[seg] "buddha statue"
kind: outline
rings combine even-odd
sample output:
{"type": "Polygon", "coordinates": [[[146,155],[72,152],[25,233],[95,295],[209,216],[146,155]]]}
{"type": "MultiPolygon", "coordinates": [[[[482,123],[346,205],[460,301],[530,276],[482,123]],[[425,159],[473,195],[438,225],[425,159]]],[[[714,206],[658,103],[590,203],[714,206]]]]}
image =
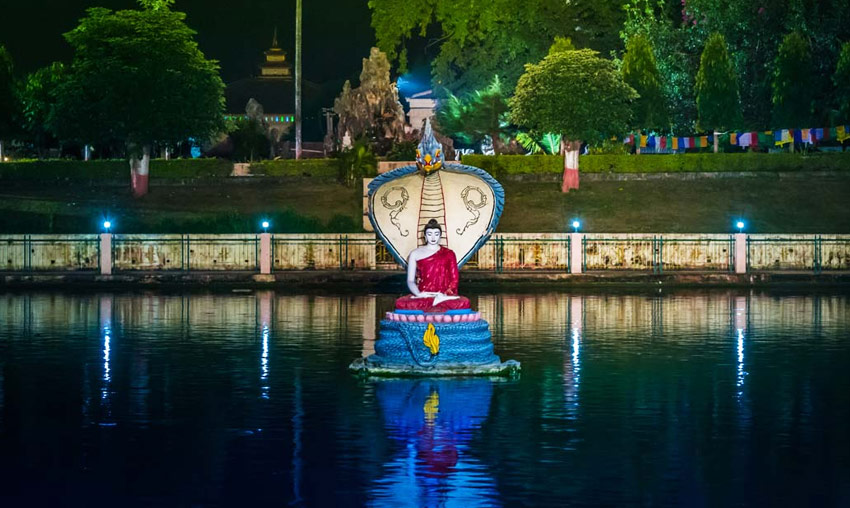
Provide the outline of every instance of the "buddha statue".
{"type": "Polygon", "coordinates": [[[407,266],[407,286],[411,294],[398,299],[396,303],[396,310],[419,310],[432,313],[471,308],[468,298],[458,295],[458,285],[459,277],[456,254],[451,250],[440,245],[442,229],[436,220],[432,219],[425,225],[423,232],[425,243],[409,252],[407,266]]]}

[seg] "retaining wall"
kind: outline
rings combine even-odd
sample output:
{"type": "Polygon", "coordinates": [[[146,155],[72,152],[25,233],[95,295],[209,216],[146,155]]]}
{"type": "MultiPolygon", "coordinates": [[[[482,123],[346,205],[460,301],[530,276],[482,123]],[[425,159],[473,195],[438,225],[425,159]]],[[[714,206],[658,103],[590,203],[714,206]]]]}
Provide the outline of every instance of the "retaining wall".
{"type": "MultiPolygon", "coordinates": [[[[90,271],[113,272],[130,271],[264,271],[304,270],[352,270],[401,269],[372,233],[351,234],[128,235],[0,235],[0,272],[90,271]]],[[[467,270],[507,271],[524,270],[552,270],[573,272],[617,270],[642,271],[697,271],[736,272],[797,270],[801,271],[850,270],[850,235],[720,235],[602,234],[518,234],[503,233],[494,235],[466,266],[467,270]]]]}

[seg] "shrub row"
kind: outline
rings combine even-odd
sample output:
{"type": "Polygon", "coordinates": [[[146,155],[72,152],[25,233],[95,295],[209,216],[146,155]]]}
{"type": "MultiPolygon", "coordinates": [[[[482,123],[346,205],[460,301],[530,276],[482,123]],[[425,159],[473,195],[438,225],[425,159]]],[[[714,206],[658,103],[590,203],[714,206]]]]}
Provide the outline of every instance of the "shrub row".
{"type": "MultiPolygon", "coordinates": [[[[129,180],[129,163],[125,160],[102,160],[86,161],[64,160],[35,160],[0,163],[0,180],[98,180],[129,180]]],[[[151,179],[179,179],[225,177],[232,173],[232,162],[222,159],[184,159],[160,160],[151,161],[151,179]]]]}
{"type": "Polygon", "coordinates": [[[286,176],[295,177],[304,176],[320,178],[338,178],[339,172],[339,161],[336,159],[305,159],[299,160],[287,159],[256,162],[250,165],[250,171],[252,175],[260,175],[282,177],[286,176]]]}
{"type": "MultiPolygon", "coordinates": [[[[850,170],[850,152],[805,154],[783,153],[768,154],[760,153],[705,153],[662,155],[589,155],[580,157],[579,167],[581,172],[592,173],[610,172],[619,173],[688,172],[760,172],[764,171],[779,172],[808,171],[843,171],[850,170]]],[[[467,155],[462,158],[463,163],[483,169],[495,175],[543,173],[560,173],[563,169],[563,157],[554,155],[536,155],[532,156],[512,155],[486,156],[482,155],[467,155]]]]}

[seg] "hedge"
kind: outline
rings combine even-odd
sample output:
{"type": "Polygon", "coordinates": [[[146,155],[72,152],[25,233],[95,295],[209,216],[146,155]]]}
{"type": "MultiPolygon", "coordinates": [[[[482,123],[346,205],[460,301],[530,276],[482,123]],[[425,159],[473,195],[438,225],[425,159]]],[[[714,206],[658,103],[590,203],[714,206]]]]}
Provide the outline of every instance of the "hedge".
{"type": "MultiPolygon", "coordinates": [[[[0,163],[0,180],[87,180],[129,180],[129,163],[125,160],[98,160],[88,161],[66,160],[35,160],[0,163]]],[[[222,159],[180,159],[164,160],[156,159],[151,161],[151,179],[183,179],[225,177],[231,174],[233,165],[230,161],[222,159]]]]}
{"type": "Polygon", "coordinates": [[[288,159],[279,159],[252,163],[249,168],[252,175],[261,175],[281,177],[282,176],[289,176],[293,177],[304,176],[320,178],[330,178],[337,179],[339,174],[339,161],[336,159],[304,159],[300,160],[288,159]]]}
{"type": "MultiPolygon", "coordinates": [[[[617,173],[692,172],[745,172],[844,171],[850,170],[850,152],[805,154],[785,153],[766,154],[762,153],[704,153],[661,155],[588,155],[580,157],[579,168],[581,172],[590,173],[612,172],[617,173]]],[[[563,157],[552,155],[500,155],[496,156],[466,155],[461,159],[464,164],[478,167],[496,175],[522,174],[559,173],[563,171],[563,157]]]]}
{"type": "MultiPolygon", "coordinates": [[[[189,159],[155,160],[151,162],[151,178],[156,179],[160,178],[175,179],[208,178],[227,177],[233,172],[233,163],[229,160],[225,159],[207,158],[200,158],[198,159],[189,159]]],[[[129,173],[129,166],[125,161],[125,168],[128,175],[129,173]]]]}

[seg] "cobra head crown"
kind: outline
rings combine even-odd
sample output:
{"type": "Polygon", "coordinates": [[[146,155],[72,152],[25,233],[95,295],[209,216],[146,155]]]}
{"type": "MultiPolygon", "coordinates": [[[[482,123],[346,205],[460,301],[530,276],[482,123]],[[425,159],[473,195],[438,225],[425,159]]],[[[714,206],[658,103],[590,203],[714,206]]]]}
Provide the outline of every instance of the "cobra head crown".
{"type": "Polygon", "coordinates": [[[444,160],[442,145],[435,139],[429,119],[427,119],[423,130],[423,135],[416,151],[416,160],[418,168],[428,174],[436,171],[442,168],[444,160]]]}

